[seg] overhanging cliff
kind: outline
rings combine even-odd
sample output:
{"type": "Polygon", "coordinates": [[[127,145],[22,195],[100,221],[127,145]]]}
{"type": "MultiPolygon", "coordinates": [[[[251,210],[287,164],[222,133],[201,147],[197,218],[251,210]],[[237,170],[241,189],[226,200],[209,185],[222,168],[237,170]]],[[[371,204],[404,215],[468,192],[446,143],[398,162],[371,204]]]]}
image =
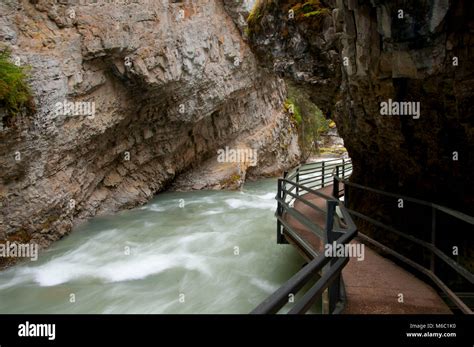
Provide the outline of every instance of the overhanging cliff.
{"type": "MultiPolygon", "coordinates": [[[[257,176],[277,173],[296,164],[299,156],[296,132],[284,112],[285,84],[273,74],[260,70],[253,55],[221,3],[205,1],[169,2],[140,0],[121,4],[105,2],[59,2],[46,0],[24,1],[9,0],[0,4],[0,39],[22,66],[30,66],[30,83],[36,104],[36,113],[26,112],[8,120],[0,133],[0,204],[0,240],[33,241],[45,247],[69,231],[77,220],[143,203],[170,184],[180,174],[217,156],[217,150],[225,146],[253,148],[258,154],[258,161],[249,174],[257,176]]],[[[225,187],[228,182],[210,182],[218,187],[225,187]]]]}
{"type": "Polygon", "coordinates": [[[474,187],[471,176],[474,168],[474,128],[473,121],[474,67],[472,63],[474,42],[473,2],[464,0],[376,1],[361,0],[315,1],[270,1],[260,0],[254,9],[247,34],[262,65],[294,81],[311,93],[314,102],[324,111],[336,119],[337,127],[354,162],[354,181],[363,184],[440,203],[472,214],[474,210],[474,187]],[[383,115],[381,103],[390,101],[416,103],[420,109],[420,114],[383,115]]]}

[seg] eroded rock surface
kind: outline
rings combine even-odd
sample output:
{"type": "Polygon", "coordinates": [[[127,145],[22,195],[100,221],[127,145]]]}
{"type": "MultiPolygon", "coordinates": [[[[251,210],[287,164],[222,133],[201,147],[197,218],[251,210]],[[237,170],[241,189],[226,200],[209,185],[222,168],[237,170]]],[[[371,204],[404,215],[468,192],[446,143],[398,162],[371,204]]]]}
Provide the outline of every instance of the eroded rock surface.
{"type": "Polygon", "coordinates": [[[328,10],[329,14],[304,18],[289,19],[289,12],[299,1],[287,1],[270,2],[257,24],[250,28],[252,46],[262,65],[295,81],[310,92],[314,102],[334,119],[354,164],[353,180],[363,184],[433,201],[474,214],[474,187],[471,176],[474,168],[474,126],[472,121],[474,92],[474,67],[472,63],[474,41],[473,2],[461,0],[378,1],[360,0],[321,1],[321,8],[328,10]],[[397,101],[420,102],[420,114],[418,119],[411,115],[390,116],[380,115],[380,103],[390,99],[397,101]]]}
{"type": "Polygon", "coordinates": [[[71,230],[75,222],[92,216],[142,204],[170,184],[180,174],[216,157],[218,149],[227,146],[247,146],[258,151],[258,163],[248,174],[255,175],[277,173],[295,164],[298,159],[297,135],[284,113],[282,104],[286,93],[283,81],[272,74],[259,69],[254,56],[226,11],[222,2],[206,1],[171,2],[138,0],[120,4],[81,2],[71,5],[51,0],[22,1],[8,0],[0,4],[0,41],[11,48],[15,57],[19,57],[22,64],[31,65],[31,82],[37,109],[35,115],[22,115],[0,133],[0,203],[0,240],[34,241],[46,246],[71,230]],[[64,110],[58,113],[58,102],[89,102],[94,104],[94,114],[66,115],[64,110]]]}

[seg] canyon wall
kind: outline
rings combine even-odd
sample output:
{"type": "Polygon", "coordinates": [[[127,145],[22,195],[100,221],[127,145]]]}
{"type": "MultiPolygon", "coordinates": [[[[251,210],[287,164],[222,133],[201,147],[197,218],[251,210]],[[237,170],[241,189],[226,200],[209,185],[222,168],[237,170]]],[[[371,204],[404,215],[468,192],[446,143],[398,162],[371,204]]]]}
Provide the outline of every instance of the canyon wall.
{"type": "MultiPolygon", "coordinates": [[[[340,133],[354,163],[354,182],[432,201],[473,214],[474,210],[474,187],[471,176],[474,170],[474,127],[473,123],[474,77],[473,55],[474,39],[474,2],[463,0],[376,0],[326,0],[307,2],[308,10],[303,11],[299,1],[262,1],[260,8],[254,11],[256,20],[249,26],[247,33],[262,66],[296,82],[310,93],[313,100],[325,113],[335,119],[340,133]],[[400,102],[419,102],[420,115],[381,115],[381,103],[390,100],[400,102]]],[[[358,205],[375,205],[376,201],[356,196],[358,205]]]]}
{"type": "MultiPolygon", "coordinates": [[[[474,216],[474,187],[471,176],[474,171],[474,105],[474,66],[472,62],[474,54],[474,2],[467,0],[317,0],[303,2],[291,0],[261,0],[253,10],[248,28],[244,30],[262,67],[298,84],[327,115],[336,121],[338,129],[354,165],[351,182],[396,193],[390,197],[351,187],[346,190],[346,204],[352,209],[384,224],[423,240],[436,242],[436,246],[470,271],[474,270],[472,225],[461,221],[448,214],[399,198],[403,195],[434,202],[474,216]],[[402,106],[401,101],[414,108],[398,114],[385,114],[383,107],[388,104],[402,106]],[[431,233],[434,225],[437,232],[431,233]]],[[[430,252],[364,220],[354,217],[358,230],[426,266],[430,268],[430,252]]],[[[464,282],[446,265],[436,261],[437,275],[460,290],[466,289],[458,284],[464,282]]]]}
{"type": "Polygon", "coordinates": [[[283,104],[286,94],[284,82],[273,73],[259,69],[257,62],[222,3],[217,1],[158,1],[138,0],[123,2],[96,1],[8,0],[0,3],[0,44],[11,48],[14,62],[30,67],[30,82],[37,111],[8,118],[3,112],[0,136],[0,240],[36,242],[45,247],[70,231],[76,221],[144,203],[156,193],[168,187],[181,173],[199,171],[202,165],[222,173],[197,186],[188,182],[188,188],[218,188],[235,187],[246,175],[255,176],[276,174],[296,164],[299,156],[296,131],[284,112],[283,104]],[[217,149],[225,147],[256,150],[258,158],[255,166],[217,163],[217,149]],[[80,105],[68,110],[69,105],[80,105]]]}

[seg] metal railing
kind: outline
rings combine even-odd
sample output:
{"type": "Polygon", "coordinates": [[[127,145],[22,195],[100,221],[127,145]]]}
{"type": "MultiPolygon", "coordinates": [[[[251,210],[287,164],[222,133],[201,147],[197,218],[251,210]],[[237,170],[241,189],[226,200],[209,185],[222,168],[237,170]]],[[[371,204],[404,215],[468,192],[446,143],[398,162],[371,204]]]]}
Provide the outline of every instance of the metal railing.
{"type": "Polygon", "coordinates": [[[358,237],[364,241],[387,253],[411,267],[429,278],[457,307],[462,312],[468,314],[473,314],[472,310],[436,275],[435,260],[439,259],[472,285],[474,282],[474,275],[435,246],[437,226],[437,217],[441,211],[470,225],[474,225],[474,218],[463,213],[429,202],[376,189],[351,182],[339,176],[338,171],[334,177],[333,186],[333,196],[339,199],[344,193],[345,204],[347,207],[348,194],[351,189],[357,189],[386,197],[401,199],[406,202],[410,202],[417,205],[431,208],[431,241],[427,242],[413,236],[352,209],[345,207],[351,216],[362,219],[375,226],[383,229],[406,240],[411,244],[420,246],[429,252],[431,259],[429,268],[388,247],[364,234],[359,232],[358,237]],[[339,189],[342,183],[343,188],[339,189]]]}
{"type": "Polygon", "coordinates": [[[343,178],[348,178],[352,172],[352,160],[343,158],[341,159],[333,159],[325,161],[303,164],[297,167],[289,174],[285,174],[284,178],[288,179],[312,189],[318,189],[332,184],[334,175],[336,174],[336,170],[340,167],[341,173],[343,178]]]}
{"type": "Polygon", "coordinates": [[[276,198],[278,205],[276,213],[277,221],[277,243],[285,243],[288,238],[303,250],[311,261],[250,313],[257,314],[276,313],[289,302],[289,297],[295,295],[309,282],[317,278],[315,283],[287,313],[305,313],[322,294],[326,289],[328,294],[328,313],[340,313],[344,306],[344,287],[341,272],[349,260],[347,257],[329,258],[311,246],[288,221],[289,216],[297,221],[326,244],[336,241],[337,244],[348,244],[356,235],[362,240],[381,250],[406,264],[429,278],[462,313],[472,314],[472,310],[436,274],[435,259],[439,259],[472,285],[474,278],[471,273],[435,246],[437,221],[438,216],[441,212],[474,226],[474,218],[460,212],[432,203],[364,186],[350,182],[346,178],[352,174],[352,163],[350,159],[337,159],[328,161],[308,164],[298,167],[278,181],[278,192],[276,198]],[[395,198],[431,208],[431,241],[427,242],[405,233],[348,207],[349,192],[354,188],[388,197],[395,198]],[[358,231],[352,217],[360,218],[371,224],[383,229],[429,251],[431,255],[430,266],[426,267],[358,231]],[[296,201],[325,216],[325,226],[319,225],[293,207],[296,201]],[[312,195],[326,200],[326,209],[316,206],[307,197],[312,195]],[[332,197],[316,190],[332,185],[332,197]],[[339,216],[335,212],[337,207],[340,212],[339,216]],[[338,199],[344,196],[344,203],[338,199]]]}
{"type": "Polygon", "coordinates": [[[278,192],[276,198],[278,205],[276,213],[277,223],[277,243],[285,243],[285,237],[289,238],[299,245],[311,261],[275,292],[254,309],[251,313],[256,314],[264,314],[277,313],[307,284],[316,279],[316,281],[308,291],[295,303],[288,313],[292,314],[305,313],[321,297],[323,292],[327,290],[327,313],[340,313],[344,306],[344,286],[342,280],[341,271],[349,261],[349,257],[327,257],[309,244],[308,240],[301,237],[297,229],[288,222],[289,215],[299,222],[325,244],[346,245],[357,235],[357,229],[349,213],[338,199],[324,194],[315,190],[333,183],[333,177],[337,170],[337,165],[342,165],[345,178],[352,170],[351,160],[343,159],[316,163],[298,167],[289,174],[285,173],[284,178],[278,180],[278,192]],[[319,225],[293,207],[296,200],[325,217],[325,225],[319,225]],[[314,196],[324,199],[326,203],[326,209],[317,206],[310,201],[309,196],[314,196]],[[339,208],[341,216],[336,213],[336,208],[339,208]]]}

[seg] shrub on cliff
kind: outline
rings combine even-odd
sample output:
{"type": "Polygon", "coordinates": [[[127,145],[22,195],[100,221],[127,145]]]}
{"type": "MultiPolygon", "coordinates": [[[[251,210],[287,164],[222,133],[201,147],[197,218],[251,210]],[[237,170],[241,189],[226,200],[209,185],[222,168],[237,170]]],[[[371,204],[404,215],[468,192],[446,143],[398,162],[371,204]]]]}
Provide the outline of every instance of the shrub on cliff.
{"type": "Polygon", "coordinates": [[[292,19],[298,22],[304,21],[308,21],[311,27],[315,29],[320,27],[322,18],[331,14],[330,9],[321,4],[320,0],[311,0],[304,2],[293,0],[284,1],[268,0],[256,0],[256,1],[247,18],[247,27],[245,30],[246,34],[250,37],[261,30],[261,21],[264,16],[268,14],[277,14],[286,18],[290,19],[290,13],[292,13],[292,19]]]}
{"type": "Polygon", "coordinates": [[[311,0],[303,3],[299,2],[292,6],[290,10],[292,10],[295,16],[295,19],[300,20],[311,17],[320,17],[331,14],[328,8],[323,7],[319,0],[311,0]]]}
{"type": "Polygon", "coordinates": [[[290,83],[287,83],[288,91],[288,97],[284,105],[285,109],[291,116],[298,130],[300,148],[302,152],[302,158],[304,162],[308,157],[318,151],[316,147],[316,142],[319,138],[321,134],[326,133],[334,122],[325,118],[321,110],[313,103],[305,92],[305,91],[290,83]]]}
{"type": "Polygon", "coordinates": [[[11,60],[11,52],[7,49],[0,50],[0,107],[6,110],[7,116],[15,116],[24,109],[33,109],[33,100],[30,89],[27,83],[27,67],[17,66],[11,60]]]}
{"type": "Polygon", "coordinates": [[[277,1],[273,0],[256,0],[247,18],[247,27],[245,31],[248,37],[254,34],[253,33],[258,31],[260,26],[259,23],[262,17],[267,13],[273,10],[276,6],[277,1]]]}

